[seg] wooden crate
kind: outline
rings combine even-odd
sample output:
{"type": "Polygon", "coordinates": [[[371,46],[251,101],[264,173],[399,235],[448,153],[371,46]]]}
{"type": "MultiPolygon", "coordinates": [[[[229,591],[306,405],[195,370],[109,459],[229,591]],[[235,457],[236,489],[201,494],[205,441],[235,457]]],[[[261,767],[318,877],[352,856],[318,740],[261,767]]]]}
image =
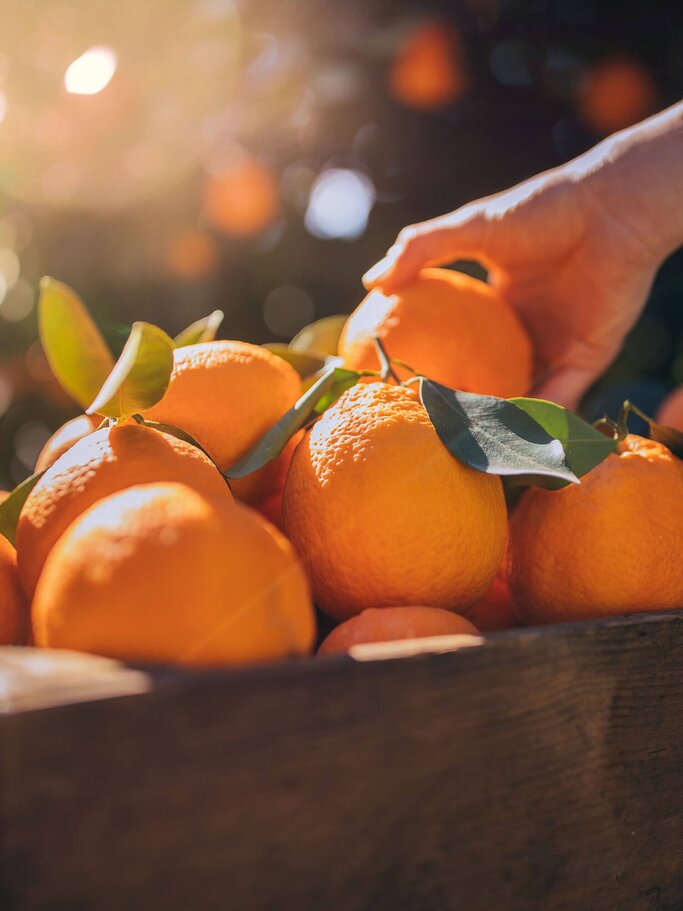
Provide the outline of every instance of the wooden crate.
{"type": "Polygon", "coordinates": [[[235,671],[188,673],[175,670],[139,671],[96,659],[63,654],[7,649],[0,651],[2,782],[2,908],[82,911],[86,909],[334,911],[389,909],[499,911],[672,911],[683,908],[683,611],[492,635],[481,645],[446,654],[361,662],[343,657],[235,671]]]}

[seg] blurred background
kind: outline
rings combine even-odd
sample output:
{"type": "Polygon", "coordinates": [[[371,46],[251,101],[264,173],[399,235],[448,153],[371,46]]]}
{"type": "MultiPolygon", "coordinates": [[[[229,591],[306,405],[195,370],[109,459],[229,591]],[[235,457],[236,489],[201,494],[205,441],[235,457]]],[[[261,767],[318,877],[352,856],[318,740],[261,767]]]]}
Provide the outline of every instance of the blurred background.
{"type": "MultiPolygon", "coordinates": [[[[389,246],[402,226],[443,212],[576,156],[607,135],[683,97],[683,4],[678,0],[451,0],[447,2],[364,0],[140,0],[126,5],[107,0],[23,0],[4,5],[0,38],[0,488],[9,488],[28,475],[48,434],[77,411],[56,386],[37,343],[35,305],[38,279],[48,273],[72,285],[85,300],[117,353],[134,318],[156,322],[172,334],[217,307],[227,314],[220,335],[258,342],[285,340],[313,318],[353,309],[363,295],[359,277],[389,246]]],[[[619,359],[585,401],[588,417],[615,410],[626,394],[651,413],[668,389],[683,382],[683,255],[680,251],[662,268],[647,308],[619,359]]]]}

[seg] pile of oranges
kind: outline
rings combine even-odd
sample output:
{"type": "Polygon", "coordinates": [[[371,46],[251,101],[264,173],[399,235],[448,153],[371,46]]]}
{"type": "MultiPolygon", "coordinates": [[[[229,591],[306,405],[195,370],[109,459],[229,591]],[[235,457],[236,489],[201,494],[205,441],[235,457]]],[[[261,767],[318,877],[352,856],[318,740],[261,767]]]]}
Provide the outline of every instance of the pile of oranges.
{"type": "Polygon", "coordinates": [[[475,470],[452,455],[441,441],[409,376],[416,371],[453,388],[503,397],[526,395],[532,380],[533,346],[520,320],[491,286],[451,271],[429,269],[397,295],[372,291],[345,323],[335,355],[338,364],[367,374],[294,435],[276,458],[236,481],[227,482],[231,469],[295,406],[306,383],[290,362],[267,348],[238,341],[203,341],[175,348],[170,382],[162,399],[146,411],[119,422],[83,415],[66,424],[49,440],[37,461],[38,478],[18,513],[14,547],[0,534],[0,643],[71,649],[140,662],[173,662],[189,665],[233,665],[320,653],[344,652],[367,642],[461,634],[683,606],[683,462],[663,444],[628,434],[582,482],[556,490],[533,488],[523,493],[510,517],[501,477],[475,470]],[[376,338],[396,360],[390,376],[371,375],[378,368],[376,338]],[[331,631],[319,645],[320,617],[331,631]]]}

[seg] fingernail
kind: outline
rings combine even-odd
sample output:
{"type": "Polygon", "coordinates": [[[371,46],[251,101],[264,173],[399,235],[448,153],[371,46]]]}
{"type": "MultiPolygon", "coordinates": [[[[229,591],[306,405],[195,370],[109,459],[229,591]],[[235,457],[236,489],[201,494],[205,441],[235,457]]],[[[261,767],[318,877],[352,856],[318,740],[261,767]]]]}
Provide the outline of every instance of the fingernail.
{"type": "Polygon", "coordinates": [[[367,287],[374,285],[387,273],[395,261],[395,257],[388,255],[379,261],[364,274],[362,278],[363,284],[367,287]]]}

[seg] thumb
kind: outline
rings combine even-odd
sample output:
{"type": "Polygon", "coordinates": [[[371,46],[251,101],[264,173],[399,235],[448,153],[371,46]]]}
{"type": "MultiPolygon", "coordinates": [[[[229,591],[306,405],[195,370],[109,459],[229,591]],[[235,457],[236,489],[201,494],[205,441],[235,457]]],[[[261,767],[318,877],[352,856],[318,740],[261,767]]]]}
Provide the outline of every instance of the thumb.
{"type": "Polygon", "coordinates": [[[481,257],[485,227],[485,220],[482,208],[478,205],[469,205],[445,216],[404,228],[399,234],[395,243],[381,260],[365,273],[362,280],[368,290],[380,286],[385,292],[390,292],[411,281],[423,267],[442,265],[461,257],[479,258],[483,264],[488,265],[481,257]]]}

